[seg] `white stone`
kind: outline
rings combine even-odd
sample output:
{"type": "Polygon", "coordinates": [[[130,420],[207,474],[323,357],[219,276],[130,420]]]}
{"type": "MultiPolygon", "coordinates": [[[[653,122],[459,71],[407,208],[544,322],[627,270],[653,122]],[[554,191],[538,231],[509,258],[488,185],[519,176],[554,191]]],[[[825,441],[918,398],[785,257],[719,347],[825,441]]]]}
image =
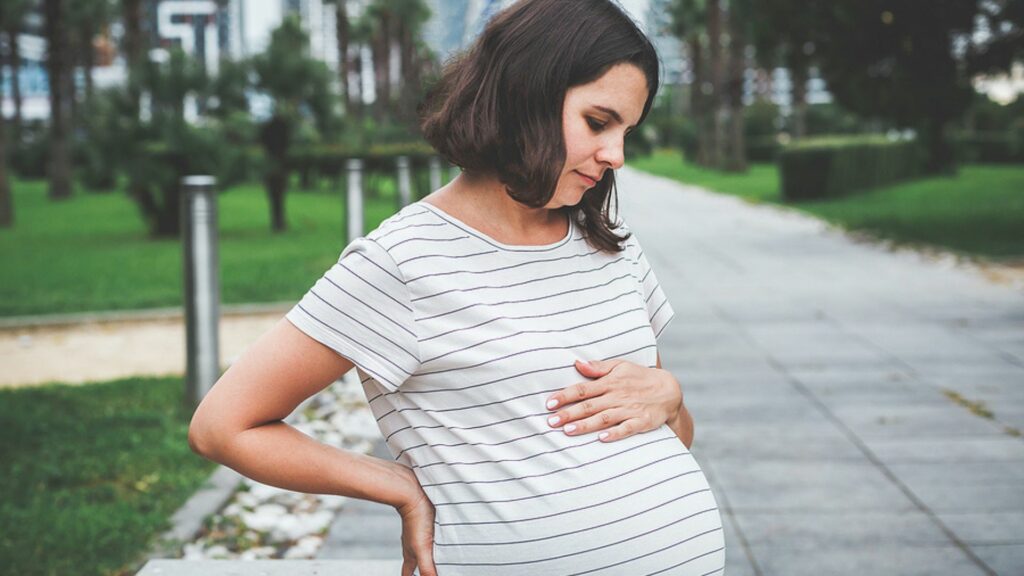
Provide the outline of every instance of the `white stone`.
{"type": "Polygon", "coordinates": [[[300,539],[295,546],[289,549],[284,555],[285,559],[299,558],[310,559],[314,558],[316,554],[323,542],[323,538],[319,536],[307,536],[300,539]]]}
{"type": "Polygon", "coordinates": [[[310,514],[288,515],[278,518],[270,535],[276,540],[297,540],[305,536],[318,533],[328,528],[335,515],[328,510],[324,510],[310,514]]]}
{"type": "Polygon", "coordinates": [[[243,523],[248,527],[255,530],[263,532],[272,530],[281,523],[283,519],[287,517],[287,509],[283,506],[276,504],[265,504],[258,507],[252,512],[242,513],[240,517],[243,523]]]}

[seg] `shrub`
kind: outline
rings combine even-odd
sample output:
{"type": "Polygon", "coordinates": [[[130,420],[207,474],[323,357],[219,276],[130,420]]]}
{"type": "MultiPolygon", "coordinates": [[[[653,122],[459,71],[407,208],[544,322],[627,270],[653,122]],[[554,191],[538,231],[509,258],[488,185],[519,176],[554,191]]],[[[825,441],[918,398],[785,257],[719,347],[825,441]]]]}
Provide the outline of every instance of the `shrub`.
{"type": "Polygon", "coordinates": [[[833,198],[859,190],[880,186],[913,177],[921,173],[922,161],[922,152],[915,142],[910,140],[893,140],[879,136],[860,136],[807,139],[786,147],[780,152],[779,163],[782,197],[788,201],[833,198]]]}

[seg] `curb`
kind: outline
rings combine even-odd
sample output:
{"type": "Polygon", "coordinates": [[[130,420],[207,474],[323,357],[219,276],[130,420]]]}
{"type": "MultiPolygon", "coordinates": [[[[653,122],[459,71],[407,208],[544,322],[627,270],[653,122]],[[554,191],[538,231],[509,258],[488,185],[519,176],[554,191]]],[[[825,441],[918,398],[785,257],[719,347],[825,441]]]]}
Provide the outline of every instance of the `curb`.
{"type": "Polygon", "coordinates": [[[184,544],[190,542],[202,528],[204,519],[222,509],[234,493],[242,479],[242,475],[222,464],[197,491],[178,509],[170,519],[172,528],[160,536],[145,556],[143,560],[177,558],[184,544]]]}
{"type": "MultiPolygon", "coordinates": [[[[58,327],[92,324],[132,322],[145,322],[183,319],[184,315],[183,307],[170,307],[140,310],[113,311],[17,316],[0,318],[0,330],[10,330],[27,328],[58,327]]],[[[241,316],[262,314],[285,313],[295,305],[293,300],[288,302],[233,304],[220,306],[220,316],[241,316]]]]}

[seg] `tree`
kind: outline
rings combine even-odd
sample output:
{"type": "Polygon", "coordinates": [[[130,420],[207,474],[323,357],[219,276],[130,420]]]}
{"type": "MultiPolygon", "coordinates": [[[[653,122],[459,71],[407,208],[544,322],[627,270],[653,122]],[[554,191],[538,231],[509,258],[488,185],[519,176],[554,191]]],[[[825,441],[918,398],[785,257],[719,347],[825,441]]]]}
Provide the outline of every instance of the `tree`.
{"type": "Polygon", "coordinates": [[[672,31],[676,37],[680,39],[685,47],[690,65],[692,76],[690,87],[690,109],[695,128],[697,144],[696,158],[688,159],[700,165],[710,166],[709,136],[707,132],[708,124],[705,119],[709,106],[704,89],[708,82],[703,48],[707,7],[704,0],[674,0],[670,5],[670,18],[672,31]]]}
{"type": "Polygon", "coordinates": [[[728,66],[723,91],[725,106],[728,112],[728,134],[724,164],[725,170],[733,172],[743,172],[747,170],[746,148],[744,134],[744,111],[743,94],[744,74],[746,70],[746,50],[750,33],[752,0],[730,0],[728,15],[729,43],[728,66]]]}
{"type": "MultiPolygon", "coordinates": [[[[322,96],[328,93],[329,72],[323,63],[310,57],[308,38],[297,18],[289,16],[272,32],[270,44],[265,52],[255,57],[253,62],[258,88],[273,99],[273,110],[270,119],[260,128],[260,140],[267,155],[265,184],[271,209],[271,229],[279,233],[286,229],[284,200],[290,171],[288,161],[292,137],[301,118],[324,112],[322,96]]],[[[327,121],[318,119],[320,125],[327,121]]]]}
{"type": "Polygon", "coordinates": [[[375,0],[368,8],[364,16],[372,25],[372,36],[371,40],[375,93],[373,110],[375,118],[379,121],[390,115],[391,107],[390,58],[392,43],[394,13],[388,0],[375,0]]]}
{"type": "MultiPolygon", "coordinates": [[[[6,59],[11,71],[11,95],[14,106],[13,137],[14,142],[19,142],[23,118],[22,111],[23,100],[21,92],[20,77],[20,70],[21,58],[19,37],[23,27],[25,18],[33,4],[31,0],[4,0],[0,5],[0,33],[5,37],[7,49],[2,57],[6,59]]],[[[0,60],[1,67],[4,60],[0,60]]]]}
{"type": "Polygon", "coordinates": [[[814,14],[821,9],[816,6],[818,0],[775,0],[771,3],[755,2],[751,4],[752,12],[750,19],[754,44],[759,64],[769,70],[780,65],[789,71],[791,82],[791,95],[793,126],[792,139],[802,139],[806,134],[807,99],[806,99],[809,70],[814,61],[814,31],[818,24],[814,14]]]}
{"type": "Polygon", "coordinates": [[[70,76],[68,62],[67,46],[66,5],[62,0],[44,0],[45,33],[47,42],[47,66],[49,83],[50,107],[50,133],[49,198],[54,199],[63,199],[71,196],[71,165],[69,147],[70,102],[69,97],[70,76]]]}
{"type": "Polygon", "coordinates": [[[399,91],[398,114],[401,120],[408,123],[415,123],[416,117],[415,108],[421,92],[421,78],[423,69],[431,60],[428,49],[420,37],[423,25],[430,18],[431,12],[422,0],[392,0],[391,4],[396,16],[395,33],[400,52],[401,86],[399,91]]]}
{"type": "Polygon", "coordinates": [[[113,16],[114,8],[110,0],[75,0],[67,5],[67,16],[72,44],[78,57],[78,64],[83,68],[85,83],[85,101],[91,100],[94,89],[93,73],[95,66],[95,49],[92,42],[96,36],[109,22],[113,16]]]}
{"type": "Polygon", "coordinates": [[[129,99],[132,105],[131,112],[134,116],[138,115],[140,92],[138,86],[138,81],[139,70],[144,60],[144,50],[142,34],[142,0],[121,0],[121,19],[124,29],[122,48],[125,58],[128,71],[128,85],[129,99]]]}
{"type": "MultiPolygon", "coordinates": [[[[12,195],[8,171],[6,126],[7,121],[5,116],[0,109],[0,228],[9,228],[13,226],[14,216],[14,211],[12,195]]],[[[0,84],[0,102],[3,102],[3,95],[2,84],[0,84]]]]}
{"type": "Polygon", "coordinates": [[[861,116],[887,119],[899,126],[915,128],[927,151],[926,171],[933,173],[955,170],[952,152],[945,131],[952,120],[962,116],[970,104],[973,92],[967,58],[968,50],[957,50],[955,42],[970,42],[981,5],[991,0],[933,0],[925,4],[918,0],[864,0],[857,2],[838,2],[819,5],[816,16],[819,36],[816,43],[825,81],[840,105],[861,116]]]}

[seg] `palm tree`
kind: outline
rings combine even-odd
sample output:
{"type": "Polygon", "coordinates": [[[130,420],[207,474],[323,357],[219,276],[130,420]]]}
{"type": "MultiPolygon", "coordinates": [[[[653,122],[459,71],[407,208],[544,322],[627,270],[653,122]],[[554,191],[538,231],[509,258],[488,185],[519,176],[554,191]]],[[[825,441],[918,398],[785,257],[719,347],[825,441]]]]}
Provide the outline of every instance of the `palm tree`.
{"type": "Polygon", "coordinates": [[[391,108],[390,57],[392,44],[394,13],[389,0],[376,0],[368,7],[364,17],[373,25],[371,43],[373,54],[373,62],[375,86],[374,115],[379,122],[390,114],[391,108]]]}
{"type": "MultiPolygon", "coordinates": [[[[12,228],[14,216],[12,196],[8,172],[6,133],[6,126],[7,120],[0,109],[0,228],[12,228]]],[[[3,102],[3,97],[2,84],[0,84],[0,102],[3,102]]]]}
{"type": "Polygon", "coordinates": [[[95,65],[95,49],[93,45],[93,41],[99,31],[107,25],[113,16],[114,8],[110,0],[75,0],[68,4],[67,11],[69,29],[72,31],[72,43],[80,59],[78,63],[84,68],[85,90],[85,101],[91,100],[94,89],[93,72],[95,65]]]}
{"type": "Polygon", "coordinates": [[[261,127],[260,139],[267,156],[265,183],[271,209],[271,226],[273,231],[280,232],[286,229],[284,201],[290,169],[288,163],[291,141],[304,106],[322,113],[324,108],[318,98],[328,90],[328,71],[323,63],[312,58],[309,53],[309,40],[296,16],[288,16],[272,34],[270,43],[265,52],[254,58],[253,66],[257,76],[257,86],[273,99],[273,112],[271,118],[261,127]]]}
{"type": "Polygon", "coordinates": [[[710,111],[710,103],[703,90],[708,82],[703,45],[704,41],[707,6],[705,0],[676,0],[670,5],[673,34],[680,39],[686,48],[692,74],[692,80],[690,86],[690,108],[696,131],[697,148],[696,157],[690,160],[705,167],[711,165],[710,140],[706,118],[710,111]]]}
{"type": "Polygon", "coordinates": [[[402,86],[399,92],[399,115],[402,120],[410,122],[415,120],[415,108],[420,92],[421,74],[425,63],[429,62],[428,49],[420,38],[423,25],[430,18],[431,12],[422,0],[391,0],[390,4],[396,16],[396,34],[400,52],[402,86]]]}

